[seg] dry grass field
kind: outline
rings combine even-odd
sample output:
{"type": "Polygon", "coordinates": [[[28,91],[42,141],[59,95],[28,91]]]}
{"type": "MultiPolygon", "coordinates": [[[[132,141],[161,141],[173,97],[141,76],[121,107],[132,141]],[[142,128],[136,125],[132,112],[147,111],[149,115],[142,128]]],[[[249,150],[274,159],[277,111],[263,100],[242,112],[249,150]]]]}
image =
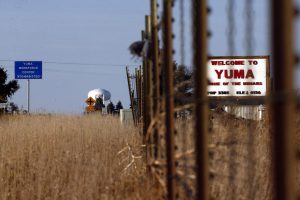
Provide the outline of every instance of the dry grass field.
{"type": "MultiPolygon", "coordinates": [[[[155,190],[154,183],[146,173],[145,150],[141,144],[142,140],[138,132],[134,127],[121,125],[118,118],[109,116],[89,115],[74,116],[56,115],[22,115],[18,116],[0,116],[0,200],[12,199],[29,200],[59,199],[63,200],[108,199],[160,199],[162,195],[158,195],[155,190]]],[[[212,123],[209,139],[209,147],[211,198],[223,200],[242,199],[249,199],[265,200],[272,199],[271,170],[271,151],[270,147],[271,137],[267,120],[258,122],[250,120],[239,119],[224,113],[213,112],[212,117],[212,123]]],[[[193,184],[194,154],[189,154],[189,158],[180,157],[178,172],[182,178],[179,182],[181,195],[179,199],[190,199],[193,192],[183,188],[185,183],[193,184]],[[190,181],[185,181],[187,177],[190,181]]],[[[189,121],[185,123],[177,123],[178,135],[176,139],[179,145],[179,153],[192,150],[194,141],[192,133],[193,127],[189,121]]],[[[295,120],[297,127],[297,144],[300,145],[300,114],[295,120]]]]}
{"type": "Polygon", "coordinates": [[[82,200],[87,199],[94,200],[99,199],[103,200],[110,199],[146,199],[145,195],[151,195],[147,190],[151,185],[145,174],[146,168],[142,159],[138,157],[142,154],[141,140],[136,129],[130,126],[125,127],[120,124],[117,118],[107,116],[103,117],[97,115],[75,116],[43,115],[34,115],[30,116],[1,116],[0,122],[0,200],[10,199],[31,200],[57,199],[66,200],[82,200]]]}

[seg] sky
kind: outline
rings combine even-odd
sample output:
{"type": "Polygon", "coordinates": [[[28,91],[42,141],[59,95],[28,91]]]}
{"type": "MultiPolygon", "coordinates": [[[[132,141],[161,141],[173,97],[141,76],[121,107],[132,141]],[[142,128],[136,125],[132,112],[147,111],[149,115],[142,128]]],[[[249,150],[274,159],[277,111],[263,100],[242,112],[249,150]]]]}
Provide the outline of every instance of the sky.
{"type": "MultiPolygon", "coordinates": [[[[102,88],[110,91],[114,103],[121,99],[123,106],[129,108],[129,99],[127,83],[125,72],[125,66],[130,65],[132,70],[140,64],[140,60],[132,57],[128,50],[129,44],[141,39],[141,31],[144,27],[144,16],[150,13],[150,0],[111,0],[107,1],[101,0],[0,0],[0,65],[7,69],[9,74],[9,79],[14,79],[14,61],[43,61],[43,80],[31,80],[31,112],[79,113],[84,112],[85,100],[89,91],[96,88],[102,88]]],[[[213,35],[209,40],[209,53],[214,56],[228,55],[227,37],[228,33],[228,24],[226,16],[227,1],[209,0],[212,12],[209,18],[209,27],[213,35]]],[[[269,46],[270,34],[268,30],[269,25],[267,1],[254,0],[254,55],[270,55],[269,46]]],[[[236,49],[237,55],[245,55],[245,28],[244,21],[246,17],[244,13],[244,5],[246,1],[236,0],[236,11],[235,16],[237,29],[235,33],[236,37],[236,49]]],[[[184,31],[185,35],[184,50],[184,64],[191,67],[191,31],[190,4],[185,0],[185,16],[184,31]]],[[[179,62],[183,56],[179,53],[180,45],[179,7],[177,2],[174,9],[175,60],[179,62]]],[[[20,88],[11,100],[24,109],[27,107],[27,80],[19,80],[20,88]]],[[[299,53],[299,39],[296,44],[299,53]]],[[[296,30],[300,33],[299,22],[296,30]]]]}

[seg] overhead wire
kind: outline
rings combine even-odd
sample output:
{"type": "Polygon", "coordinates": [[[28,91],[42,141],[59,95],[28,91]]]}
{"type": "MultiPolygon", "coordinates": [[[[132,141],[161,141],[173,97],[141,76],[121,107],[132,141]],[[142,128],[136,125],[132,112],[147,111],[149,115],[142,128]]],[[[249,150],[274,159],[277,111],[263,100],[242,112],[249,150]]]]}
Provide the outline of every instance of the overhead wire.
{"type": "MultiPolygon", "coordinates": [[[[123,73],[112,73],[102,72],[98,72],[92,71],[94,72],[89,71],[77,70],[68,70],[56,69],[52,69],[44,68],[43,71],[46,71],[52,73],[57,73],[70,74],[68,75],[73,74],[81,74],[97,76],[109,75],[110,76],[123,76],[123,73]]],[[[6,66],[6,68],[12,68],[12,66],[6,66]]]]}
{"type": "MultiPolygon", "coordinates": [[[[132,65],[120,64],[112,64],[98,63],[94,63],[74,62],[68,62],[48,61],[43,61],[43,64],[58,65],[73,65],[80,66],[78,65],[93,67],[93,69],[97,68],[98,67],[104,68],[105,67],[120,67],[119,69],[123,70],[123,67],[127,66],[132,67],[136,65],[130,64],[132,65]]],[[[81,69],[76,68],[76,70],[68,68],[68,70],[56,69],[45,67],[44,66],[44,71],[57,73],[74,74],[83,74],[99,76],[107,75],[119,75],[121,76],[123,74],[117,73],[98,72],[92,71],[94,72],[86,71],[89,70],[85,67],[79,68],[81,69]]],[[[0,59],[0,62],[15,62],[15,60],[7,59],[0,59]]],[[[12,68],[15,66],[9,65],[2,65],[6,68],[12,68]]],[[[117,69],[119,68],[115,68],[113,69],[117,69]]]]}
{"type": "MultiPolygon", "coordinates": [[[[123,67],[127,66],[131,67],[133,66],[137,66],[140,64],[129,64],[131,65],[125,64],[121,64],[105,63],[92,63],[76,62],[68,62],[52,61],[42,61],[43,63],[48,64],[65,65],[79,65],[100,67],[106,66],[107,67],[123,67]]],[[[7,59],[0,59],[0,62],[15,62],[15,60],[7,59]]]]}

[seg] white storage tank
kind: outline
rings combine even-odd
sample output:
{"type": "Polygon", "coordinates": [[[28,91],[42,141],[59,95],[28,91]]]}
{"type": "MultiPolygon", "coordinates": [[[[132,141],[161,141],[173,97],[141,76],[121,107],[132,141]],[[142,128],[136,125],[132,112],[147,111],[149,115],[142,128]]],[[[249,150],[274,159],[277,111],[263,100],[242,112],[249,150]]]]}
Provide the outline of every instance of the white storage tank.
{"type": "Polygon", "coordinates": [[[100,97],[100,99],[101,97],[103,101],[107,101],[110,100],[111,96],[111,94],[108,90],[97,88],[99,89],[95,89],[88,92],[88,97],[92,97],[95,100],[100,97]]]}

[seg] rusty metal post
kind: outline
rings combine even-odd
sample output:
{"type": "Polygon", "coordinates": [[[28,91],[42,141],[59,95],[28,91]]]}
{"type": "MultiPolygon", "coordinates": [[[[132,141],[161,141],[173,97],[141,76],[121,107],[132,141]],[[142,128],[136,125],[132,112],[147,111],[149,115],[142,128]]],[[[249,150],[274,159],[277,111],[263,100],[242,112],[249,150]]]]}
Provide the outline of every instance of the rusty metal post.
{"type": "MultiPolygon", "coordinates": [[[[146,61],[144,57],[143,60],[143,112],[143,144],[146,144],[146,135],[148,127],[149,121],[147,111],[148,106],[147,91],[147,77],[148,79],[147,70],[146,61]]],[[[141,34],[142,41],[146,40],[145,39],[145,31],[142,31],[141,34]]]]}
{"type": "Polygon", "coordinates": [[[140,112],[141,122],[142,124],[143,114],[143,100],[144,102],[143,97],[143,76],[142,67],[140,64],[140,67],[139,72],[140,70],[139,79],[139,84],[140,92],[139,90],[140,96],[140,103],[139,108],[140,106],[140,112]]]}
{"type": "MultiPolygon", "coordinates": [[[[152,79],[153,87],[153,116],[154,118],[158,117],[159,113],[160,104],[159,95],[160,97],[159,84],[159,51],[158,40],[158,36],[157,9],[157,0],[151,0],[151,42],[152,46],[151,50],[152,50],[151,54],[153,71],[152,75],[153,75],[152,79]]],[[[159,138],[157,129],[155,129],[153,133],[153,142],[155,146],[154,153],[154,157],[157,158],[158,154],[158,143],[159,138]]]]}
{"type": "MultiPolygon", "coordinates": [[[[148,128],[151,122],[153,116],[152,111],[153,102],[152,101],[152,86],[151,82],[152,76],[152,69],[151,71],[152,63],[150,62],[150,58],[149,60],[148,55],[144,55],[144,60],[145,60],[147,76],[146,81],[147,81],[146,86],[146,91],[147,105],[147,109],[146,107],[147,112],[144,114],[148,115],[147,118],[148,119],[147,122],[146,126],[148,130],[148,128]]],[[[149,16],[145,16],[145,42],[149,41],[149,40],[151,37],[151,17],[149,16]]],[[[148,53],[147,51],[146,53],[148,53]]]]}
{"type": "Polygon", "coordinates": [[[196,199],[208,200],[209,196],[208,171],[208,147],[207,143],[208,131],[208,108],[207,85],[207,19],[207,4],[206,0],[193,0],[192,8],[193,18],[193,41],[194,47],[193,57],[195,80],[195,139],[196,161],[196,174],[197,178],[196,183],[196,199]]]}
{"type": "Polygon", "coordinates": [[[141,75],[140,77],[141,72],[140,69],[137,69],[136,78],[136,84],[137,100],[138,116],[138,122],[140,126],[141,120],[141,106],[140,108],[141,102],[141,92],[140,94],[141,88],[140,83],[140,79],[141,75]]]}
{"type": "Polygon", "coordinates": [[[139,71],[137,67],[135,70],[135,76],[136,92],[136,106],[137,110],[136,114],[137,118],[137,125],[139,125],[140,121],[140,112],[139,105],[140,101],[139,86],[139,71]]]}
{"type": "Polygon", "coordinates": [[[154,82],[153,92],[154,106],[153,104],[154,115],[156,115],[158,114],[159,102],[159,95],[160,97],[159,88],[159,53],[158,38],[158,34],[157,11],[157,0],[151,0],[151,33],[152,53],[153,73],[153,84],[154,82]]]}
{"type": "MultiPolygon", "coordinates": [[[[146,52],[146,55],[144,55],[144,59],[146,63],[147,79],[147,95],[146,97],[148,102],[145,114],[146,114],[148,119],[147,129],[148,131],[149,126],[153,119],[153,88],[152,79],[153,75],[152,64],[148,48],[146,52]]],[[[145,42],[148,42],[148,46],[150,44],[151,36],[151,16],[145,16],[145,42]]],[[[152,134],[148,141],[145,142],[148,144],[149,155],[152,156],[153,154],[153,149],[152,142],[153,144],[152,138],[152,134]]]]}
{"type": "Polygon", "coordinates": [[[167,192],[168,192],[167,196],[169,200],[174,200],[176,197],[176,177],[175,160],[174,156],[175,152],[174,133],[175,132],[174,123],[174,78],[173,59],[173,55],[172,32],[172,0],[163,0],[163,27],[164,61],[165,74],[166,100],[166,139],[167,173],[167,192]]]}
{"type": "Polygon", "coordinates": [[[295,101],[294,74],[295,63],[293,41],[293,16],[294,18],[293,0],[272,0],[270,2],[272,6],[272,31],[273,35],[272,39],[272,43],[274,82],[274,89],[272,99],[272,123],[274,143],[273,145],[274,183],[274,198],[277,200],[292,200],[296,199],[295,188],[295,153],[294,138],[295,136],[294,121],[295,101]]]}

